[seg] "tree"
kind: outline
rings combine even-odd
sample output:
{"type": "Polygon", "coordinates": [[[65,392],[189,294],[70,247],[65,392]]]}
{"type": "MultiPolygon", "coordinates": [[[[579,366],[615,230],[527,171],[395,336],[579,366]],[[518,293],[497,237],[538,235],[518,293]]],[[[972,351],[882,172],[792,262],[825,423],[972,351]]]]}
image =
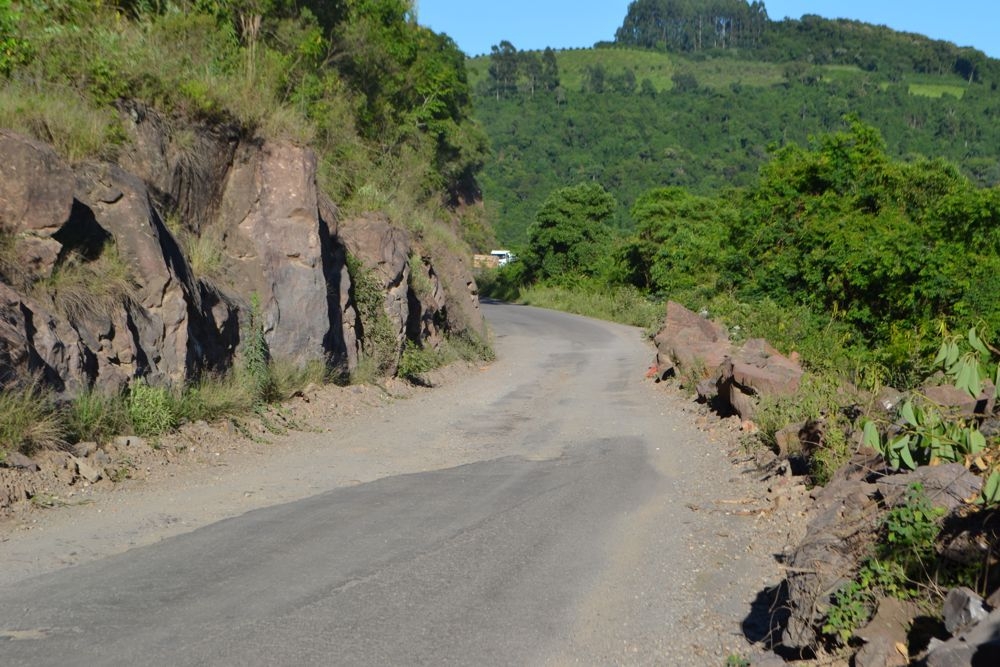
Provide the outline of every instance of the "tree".
{"type": "Polygon", "coordinates": [[[587,67],[587,77],[585,81],[585,90],[597,94],[603,93],[605,89],[606,71],[604,67],[601,63],[596,63],[598,64],[587,67]]]}
{"type": "Polygon", "coordinates": [[[530,97],[534,97],[536,87],[541,85],[541,81],[543,77],[543,64],[537,53],[532,51],[521,52],[520,63],[520,68],[521,72],[524,76],[530,97]]]}
{"type": "Polygon", "coordinates": [[[696,196],[679,187],[651,189],[639,197],[632,209],[632,216],[637,224],[636,234],[626,242],[620,254],[621,264],[626,267],[626,279],[637,287],[659,293],[675,295],[681,292],[701,291],[706,296],[714,291],[721,267],[729,229],[736,221],[736,210],[729,201],[715,198],[696,196]]]}
{"type": "Polygon", "coordinates": [[[502,98],[509,97],[516,89],[516,84],[519,67],[519,59],[518,52],[511,42],[504,40],[498,45],[493,45],[491,49],[490,64],[488,70],[488,74],[492,89],[498,101],[502,98]]]}
{"type": "Polygon", "coordinates": [[[634,72],[631,68],[626,68],[621,74],[610,77],[611,88],[614,92],[625,95],[629,95],[634,94],[637,86],[637,82],[634,72]]]}
{"type": "Polygon", "coordinates": [[[560,86],[559,67],[555,53],[551,47],[546,47],[542,55],[542,69],[541,84],[547,91],[554,91],[560,86]]]}
{"type": "Polygon", "coordinates": [[[618,206],[613,196],[597,183],[586,183],[556,190],[546,200],[528,231],[529,251],[525,261],[535,278],[541,280],[577,275],[593,277],[600,272],[602,260],[606,260],[610,233],[606,223],[618,206]]]}

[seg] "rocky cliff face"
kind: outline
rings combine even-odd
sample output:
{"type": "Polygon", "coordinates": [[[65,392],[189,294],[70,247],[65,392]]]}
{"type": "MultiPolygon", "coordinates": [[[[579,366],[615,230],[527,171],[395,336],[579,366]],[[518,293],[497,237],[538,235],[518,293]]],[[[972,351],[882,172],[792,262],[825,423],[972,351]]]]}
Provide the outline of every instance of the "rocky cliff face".
{"type": "Polygon", "coordinates": [[[434,346],[445,332],[486,333],[467,261],[417,239],[378,216],[343,221],[336,206],[316,186],[316,155],[309,149],[288,143],[248,140],[231,127],[206,125],[171,129],[169,121],[139,104],[124,104],[121,109],[130,141],[119,163],[65,164],[48,146],[0,129],[0,358],[0,387],[34,375],[68,396],[86,388],[118,391],[140,375],[155,383],[180,383],[204,371],[223,371],[234,363],[253,294],[258,299],[271,356],[298,363],[320,361],[347,371],[357,364],[364,323],[354,306],[346,253],[380,277],[385,293],[385,310],[394,326],[399,350],[407,339],[434,346]]]}

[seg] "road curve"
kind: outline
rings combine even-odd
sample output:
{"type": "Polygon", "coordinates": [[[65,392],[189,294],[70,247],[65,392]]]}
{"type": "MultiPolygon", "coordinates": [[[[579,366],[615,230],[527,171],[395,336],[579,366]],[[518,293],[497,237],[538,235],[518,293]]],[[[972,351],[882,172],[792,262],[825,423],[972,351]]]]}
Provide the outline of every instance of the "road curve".
{"type": "Polygon", "coordinates": [[[745,650],[752,596],[767,582],[770,554],[754,552],[755,519],[720,510],[717,500],[745,496],[747,489],[721,451],[642,376],[653,353],[636,329],[523,306],[483,305],[496,335],[500,362],[453,392],[443,391],[435,409],[404,405],[388,420],[357,425],[352,440],[376,444],[403,435],[415,449],[449,441],[472,453],[463,465],[389,476],[355,486],[339,486],[293,502],[261,508],[142,548],[0,586],[0,665],[523,665],[600,664],[719,665],[731,653],[745,650]]]}

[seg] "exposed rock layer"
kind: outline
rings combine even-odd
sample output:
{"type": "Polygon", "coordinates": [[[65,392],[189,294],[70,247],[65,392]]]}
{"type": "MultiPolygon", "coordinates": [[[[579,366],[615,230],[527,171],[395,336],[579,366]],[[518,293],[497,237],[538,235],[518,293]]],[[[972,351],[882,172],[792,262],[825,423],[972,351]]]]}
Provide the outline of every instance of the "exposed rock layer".
{"type": "Polygon", "coordinates": [[[207,126],[182,127],[183,141],[165,118],[137,103],[120,107],[130,141],[119,164],[93,162],[70,167],[45,144],[0,129],[0,301],[0,387],[35,375],[67,396],[90,387],[116,391],[140,375],[155,383],[180,383],[205,370],[220,371],[232,366],[253,302],[258,303],[266,340],[273,357],[299,363],[320,361],[346,371],[356,366],[364,324],[354,306],[347,252],[381,276],[386,310],[396,329],[399,354],[407,337],[421,345],[437,345],[444,333],[485,332],[473,280],[465,262],[420,242],[379,216],[342,222],[335,204],[320,191],[316,179],[316,157],[310,149],[283,142],[263,142],[242,137],[233,127],[207,126]],[[188,259],[200,251],[200,263],[188,259]]]}

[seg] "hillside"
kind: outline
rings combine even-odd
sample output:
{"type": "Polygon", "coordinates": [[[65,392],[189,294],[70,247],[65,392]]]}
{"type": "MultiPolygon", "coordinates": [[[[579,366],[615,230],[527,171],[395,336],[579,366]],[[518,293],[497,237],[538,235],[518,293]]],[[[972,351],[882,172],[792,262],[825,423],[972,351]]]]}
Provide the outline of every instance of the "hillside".
{"type": "MultiPolygon", "coordinates": [[[[517,86],[498,94],[489,72],[495,56],[482,56],[468,61],[469,82],[474,92],[475,114],[490,137],[494,157],[486,162],[481,181],[495,230],[503,243],[516,245],[526,240],[525,231],[546,196],[554,189],[587,180],[601,182],[619,201],[613,224],[626,230],[633,226],[628,211],[640,193],[654,186],[680,185],[702,194],[750,184],[774,147],[807,141],[810,136],[843,128],[843,116],[852,113],[884,134],[890,154],[907,159],[917,155],[947,158],[978,183],[989,186],[1000,181],[1000,126],[995,122],[1000,111],[1000,96],[991,83],[971,82],[954,72],[866,70],[856,64],[755,60],[748,51],[682,53],[609,47],[557,51],[559,87],[530,91],[523,73],[517,86]]],[[[541,53],[515,52],[526,64],[541,53]]]]}
{"type": "Polygon", "coordinates": [[[278,3],[79,1],[54,3],[0,1],[0,347],[0,457],[127,432],[153,436],[186,422],[252,412],[313,382],[367,380],[386,375],[413,376],[460,354],[489,354],[465,237],[487,244],[491,235],[479,215],[477,175],[486,141],[470,115],[470,96],[461,53],[450,39],[416,24],[408,1],[278,3]]]}

